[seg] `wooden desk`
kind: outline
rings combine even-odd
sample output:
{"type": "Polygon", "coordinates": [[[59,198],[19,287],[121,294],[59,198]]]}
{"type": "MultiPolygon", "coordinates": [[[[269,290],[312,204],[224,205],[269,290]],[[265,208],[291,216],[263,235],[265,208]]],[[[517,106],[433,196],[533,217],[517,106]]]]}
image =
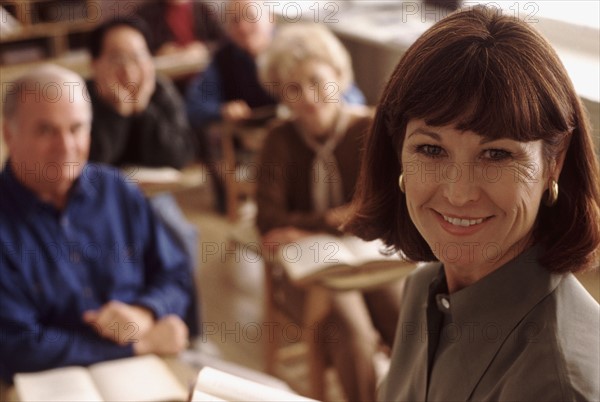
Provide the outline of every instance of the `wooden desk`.
{"type": "Polygon", "coordinates": [[[192,164],[179,170],[170,167],[158,168],[152,168],[135,166],[127,167],[121,169],[128,181],[137,184],[147,196],[151,196],[163,192],[175,193],[204,185],[208,179],[206,169],[200,164],[192,164]]]}

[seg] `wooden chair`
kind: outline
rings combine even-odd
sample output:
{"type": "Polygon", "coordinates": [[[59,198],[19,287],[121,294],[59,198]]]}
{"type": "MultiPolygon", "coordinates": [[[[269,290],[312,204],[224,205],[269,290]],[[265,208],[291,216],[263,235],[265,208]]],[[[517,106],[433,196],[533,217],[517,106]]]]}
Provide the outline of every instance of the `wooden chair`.
{"type": "Polygon", "coordinates": [[[257,165],[259,155],[266,137],[270,128],[276,121],[275,108],[270,106],[254,111],[251,118],[236,123],[222,122],[221,146],[222,144],[223,163],[221,171],[221,178],[224,183],[226,196],[227,214],[229,220],[236,221],[238,217],[239,201],[242,196],[254,197],[255,191],[256,177],[252,177],[252,173],[257,165]],[[240,153],[244,153],[247,157],[246,161],[241,160],[240,153]],[[244,177],[249,173],[250,177],[244,177]]]}
{"type": "MultiPolygon", "coordinates": [[[[327,330],[323,323],[331,308],[331,296],[333,292],[342,291],[372,289],[403,277],[415,268],[416,264],[399,262],[398,266],[367,272],[360,270],[355,274],[335,274],[322,276],[319,280],[298,285],[304,292],[303,305],[300,311],[290,312],[286,305],[285,294],[289,289],[281,289],[276,282],[285,274],[284,269],[277,261],[275,250],[263,250],[265,286],[265,322],[271,323],[292,322],[299,326],[301,333],[301,340],[306,346],[306,356],[309,374],[309,388],[308,396],[320,400],[324,400],[326,395],[325,383],[327,366],[319,336],[327,336],[327,330]]],[[[275,374],[282,346],[280,339],[274,339],[265,345],[265,366],[268,373],[275,374]]],[[[293,287],[297,285],[288,280],[287,286],[293,287]]],[[[281,331],[275,331],[276,335],[281,331]]]]}
{"type": "MultiPolygon", "coordinates": [[[[315,332],[320,326],[330,309],[329,298],[329,290],[317,284],[307,287],[304,301],[303,312],[300,318],[291,317],[282,305],[281,300],[278,299],[278,294],[273,282],[274,271],[278,269],[274,263],[265,262],[265,321],[272,324],[292,323],[299,326],[302,341],[306,347],[306,362],[308,367],[309,383],[308,396],[318,400],[324,400],[325,394],[325,376],[327,365],[318,342],[318,337],[315,332]]],[[[288,357],[293,359],[294,355],[287,354],[282,350],[283,344],[281,337],[284,325],[278,325],[275,332],[277,336],[273,339],[268,339],[265,345],[265,368],[268,373],[275,375],[277,365],[281,360],[284,364],[288,357]]]]}
{"type": "MultiPolygon", "coordinates": [[[[318,350],[318,344],[313,335],[316,328],[329,311],[328,296],[329,292],[326,288],[316,285],[308,288],[303,302],[305,314],[298,315],[285,310],[281,289],[276,289],[274,278],[276,278],[282,273],[280,267],[272,260],[268,258],[271,251],[267,250],[261,250],[264,266],[264,319],[265,327],[274,329],[264,339],[265,371],[269,374],[277,376],[276,366],[280,363],[286,363],[289,359],[306,358],[309,369],[309,393],[311,397],[322,400],[325,389],[324,376],[326,364],[318,350]],[[290,323],[299,326],[301,333],[300,341],[305,344],[301,355],[292,350],[298,344],[291,344],[287,351],[281,339],[282,329],[290,323]],[[273,339],[270,335],[276,335],[273,339]]],[[[256,245],[261,243],[260,235],[253,222],[238,221],[229,233],[227,240],[239,247],[244,247],[249,244],[256,245]]]]}

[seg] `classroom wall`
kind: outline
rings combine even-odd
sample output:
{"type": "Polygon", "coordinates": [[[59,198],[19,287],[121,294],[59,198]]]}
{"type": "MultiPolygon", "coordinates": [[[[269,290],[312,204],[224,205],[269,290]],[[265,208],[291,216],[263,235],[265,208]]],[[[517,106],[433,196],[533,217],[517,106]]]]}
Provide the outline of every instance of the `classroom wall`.
{"type": "MultiPolygon", "coordinates": [[[[403,54],[402,50],[388,46],[365,42],[357,39],[337,34],[350,53],[353,61],[353,66],[357,85],[364,93],[368,103],[371,105],[376,105],[386,84],[394,69],[403,54]]],[[[592,126],[593,132],[593,137],[597,154],[600,160],[600,103],[583,98],[582,99],[584,106],[588,112],[592,126]]]]}
{"type": "Polygon", "coordinates": [[[594,102],[584,99],[583,98],[583,103],[589,114],[593,130],[593,136],[596,148],[597,153],[600,159],[600,103],[594,102]]]}

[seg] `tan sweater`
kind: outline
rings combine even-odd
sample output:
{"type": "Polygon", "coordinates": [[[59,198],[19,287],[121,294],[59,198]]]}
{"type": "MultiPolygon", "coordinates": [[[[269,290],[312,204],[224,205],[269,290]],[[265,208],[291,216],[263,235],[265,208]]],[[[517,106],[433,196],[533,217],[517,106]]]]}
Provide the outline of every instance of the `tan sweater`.
{"type": "MultiPolygon", "coordinates": [[[[312,162],[315,154],[306,144],[293,124],[288,121],[273,128],[266,139],[262,154],[259,168],[257,196],[258,215],[257,224],[262,235],[276,227],[293,226],[304,230],[338,232],[336,228],[327,226],[323,215],[312,211],[312,162]]],[[[349,202],[353,196],[360,166],[363,139],[372,121],[370,116],[353,114],[346,134],[334,152],[339,167],[345,201],[349,202]]]]}

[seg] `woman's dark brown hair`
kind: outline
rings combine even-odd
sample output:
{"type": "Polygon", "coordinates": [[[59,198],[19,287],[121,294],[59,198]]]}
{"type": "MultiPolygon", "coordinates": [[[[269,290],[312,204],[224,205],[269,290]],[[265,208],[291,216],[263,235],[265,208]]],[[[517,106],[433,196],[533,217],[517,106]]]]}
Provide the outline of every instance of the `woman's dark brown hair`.
{"type": "Polygon", "coordinates": [[[410,47],[397,66],[381,98],[372,128],[367,138],[364,158],[354,202],[356,213],[344,229],[365,239],[381,238],[389,246],[401,251],[408,259],[416,261],[435,261],[435,256],[410,219],[404,195],[398,188],[398,178],[401,172],[400,154],[408,120],[423,118],[428,125],[437,126],[453,125],[460,130],[471,130],[489,139],[508,138],[523,142],[542,140],[546,166],[553,166],[562,152],[566,152],[564,165],[558,181],[560,191],[557,203],[552,208],[541,204],[534,230],[534,240],[545,249],[540,262],[549,269],[557,272],[578,271],[591,266],[597,267],[600,248],[600,171],[591,136],[590,124],[566,71],[555,52],[544,38],[525,23],[491,8],[477,7],[453,13],[430,28],[410,47]]]}

